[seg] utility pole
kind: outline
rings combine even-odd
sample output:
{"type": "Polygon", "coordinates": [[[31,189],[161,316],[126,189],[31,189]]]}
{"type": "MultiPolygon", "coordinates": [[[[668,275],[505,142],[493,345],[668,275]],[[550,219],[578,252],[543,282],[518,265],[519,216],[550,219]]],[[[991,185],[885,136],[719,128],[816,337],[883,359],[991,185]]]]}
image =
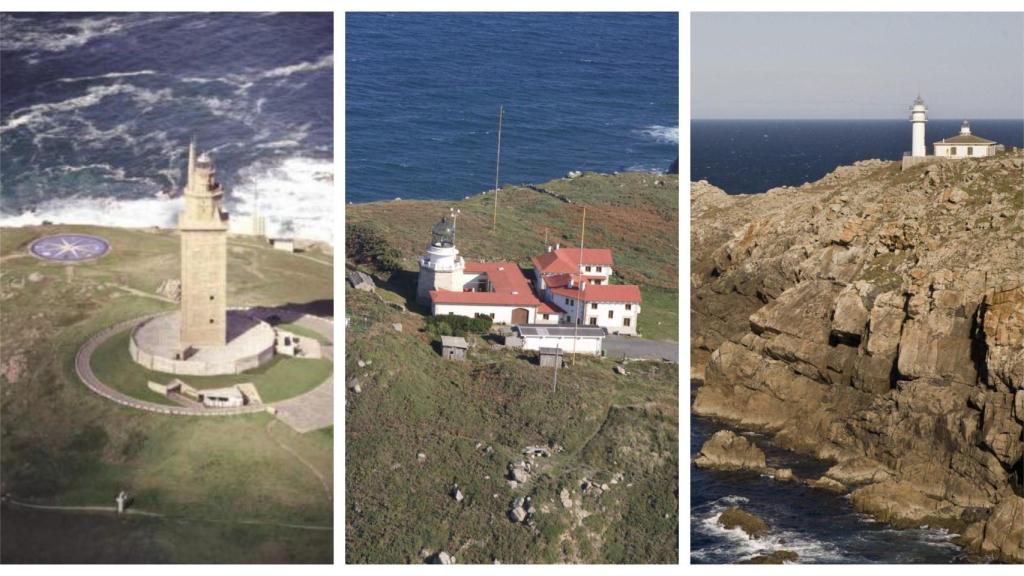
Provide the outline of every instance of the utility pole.
{"type": "Polygon", "coordinates": [[[580,279],[577,283],[577,308],[576,321],[574,324],[573,348],[571,364],[575,366],[579,322],[582,316],[585,317],[586,309],[581,299],[583,288],[582,268],[583,266],[583,255],[585,239],[586,206],[583,206],[580,246],[579,251],[579,263],[577,273],[580,279]]]}
{"type": "Polygon", "coordinates": [[[498,201],[499,180],[500,172],[501,133],[503,120],[503,105],[500,105],[499,112],[499,120],[497,138],[497,151],[496,168],[493,211],[492,224],[492,232],[496,232],[496,224],[498,201]]]}

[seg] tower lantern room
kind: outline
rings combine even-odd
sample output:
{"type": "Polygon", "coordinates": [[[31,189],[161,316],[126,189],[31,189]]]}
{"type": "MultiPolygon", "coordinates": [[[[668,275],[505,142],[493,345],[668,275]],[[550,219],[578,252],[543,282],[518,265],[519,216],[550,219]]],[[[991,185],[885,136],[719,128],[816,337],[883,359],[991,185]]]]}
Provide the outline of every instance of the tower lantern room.
{"type": "Polygon", "coordinates": [[[457,212],[453,211],[450,215],[445,217],[432,227],[432,237],[424,255],[419,258],[419,270],[417,292],[417,301],[421,303],[430,302],[429,292],[435,290],[462,291],[463,285],[465,263],[458,250],[455,246],[455,236],[457,212]]]}

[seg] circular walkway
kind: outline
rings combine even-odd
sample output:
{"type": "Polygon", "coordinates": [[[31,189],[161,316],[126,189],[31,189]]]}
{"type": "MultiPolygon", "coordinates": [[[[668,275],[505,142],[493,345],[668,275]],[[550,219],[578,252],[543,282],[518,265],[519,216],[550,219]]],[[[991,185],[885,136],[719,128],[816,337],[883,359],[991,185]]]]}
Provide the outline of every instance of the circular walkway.
{"type": "MultiPolygon", "coordinates": [[[[100,346],[114,335],[130,329],[160,314],[156,314],[124,321],[109,327],[92,336],[79,350],[75,359],[76,373],[85,385],[98,394],[121,405],[163,414],[189,416],[222,416],[257,413],[266,410],[267,406],[275,408],[280,419],[300,433],[330,425],[333,420],[333,372],[327,379],[314,389],[298,396],[268,405],[253,405],[234,408],[207,408],[163,405],[138,399],[107,386],[93,373],[90,362],[91,357],[100,346]],[[327,410],[323,405],[327,399],[327,410]]],[[[315,331],[333,343],[333,322],[322,318],[304,314],[294,318],[293,322],[315,331]]],[[[333,347],[327,344],[323,348],[323,357],[333,362],[333,347]]],[[[272,309],[263,309],[267,316],[281,313],[272,309]]]]}

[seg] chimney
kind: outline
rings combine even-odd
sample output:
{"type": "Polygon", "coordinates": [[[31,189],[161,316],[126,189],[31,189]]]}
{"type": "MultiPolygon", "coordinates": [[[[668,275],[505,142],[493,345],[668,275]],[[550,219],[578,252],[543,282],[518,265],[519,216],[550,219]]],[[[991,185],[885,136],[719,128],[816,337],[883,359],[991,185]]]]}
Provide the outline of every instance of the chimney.
{"type": "Polygon", "coordinates": [[[553,248],[551,245],[548,245],[547,248],[547,252],[550,253],[552,252],[553,248]]]}
{"type": "Polygon", "coordinates": [[[556,251],[560,249],[560,243],[556,243],[555,248],[556,251]]]}

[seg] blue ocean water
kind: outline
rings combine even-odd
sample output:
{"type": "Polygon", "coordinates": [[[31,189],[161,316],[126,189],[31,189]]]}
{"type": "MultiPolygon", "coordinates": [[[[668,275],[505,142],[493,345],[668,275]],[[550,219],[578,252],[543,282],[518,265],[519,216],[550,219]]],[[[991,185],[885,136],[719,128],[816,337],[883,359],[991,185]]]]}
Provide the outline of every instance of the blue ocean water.
{"type": "Polygon", "coordinates": [[[678,15],[674,13],[586,14],[534,13],[381,14],[349,13],[346,19],[346,201],[357,202],[397,198],[457,198],[494,188],[498,105],[506,106],[502,133],[501,183],[543,182],[572,170],[617,171],[665,171],[678,155],[678,15]]]}
{"type": "MultiPolygon", "coordinates": [[[[899,160],[911,145],[911,126],[909,120],[693,120],[691,124],[691,181],[705,180],[731,194],[762,192],[778,186],[796,186],[819,179],[839,166],[867,159],[899,160]]],[[[971,120],[972,133],[1008,146],[1024,147],[1024,120],[971,120]]],[[[962,120],[932,119],[926,124],[926,140],[932,153],[931,143],[958,134],[962,120]]]]}
{"type": "Polygon", "coordinates": [[[333,187],[333,19],[331,14],[133,13],[4,14],[0,15],[0,141],[0,200],[0,225],[34,224],[44,220],[129,226],[172,225],[181,201],[170,197],[182,187],[189,141],[194,135],[201,149],[211,151],[226,190],[228,208],[239,213],[251,210],[258,188],[261,206],[272,232],[330,240],[331,208],[337,197],[333,187]]]}
{"type": "MultiPolygon", "coordinates": [[[[691,515],[690,519],[691,559],[693,563],[731,563],[780,550],[789,550],[799,554],[801,563],[950,563],[966,561],[963,552],[953,541],[955,535],[938,530],[921,529],[897,530],[855,511],[847,497],[808,487],[796,482],[779,482],[757,473],[739,473],[702,470],[690,464],[691,515]],[[719,515],[729,506],[738,506],[764,519],[772,529],[768,535],[752,539],[738,529],[726,530],[717,523],[719,515]]],[[[817,478],[827,470],[828,464],[799,456],[773,446],[766,437],[754,434],[749,437],[766,451],[768,467],[790,467],[799,478],[817,478]]],[[[724,425],[707,419],[691,417],[691,454],[697,454],[706,440],[724,425]]]]}

